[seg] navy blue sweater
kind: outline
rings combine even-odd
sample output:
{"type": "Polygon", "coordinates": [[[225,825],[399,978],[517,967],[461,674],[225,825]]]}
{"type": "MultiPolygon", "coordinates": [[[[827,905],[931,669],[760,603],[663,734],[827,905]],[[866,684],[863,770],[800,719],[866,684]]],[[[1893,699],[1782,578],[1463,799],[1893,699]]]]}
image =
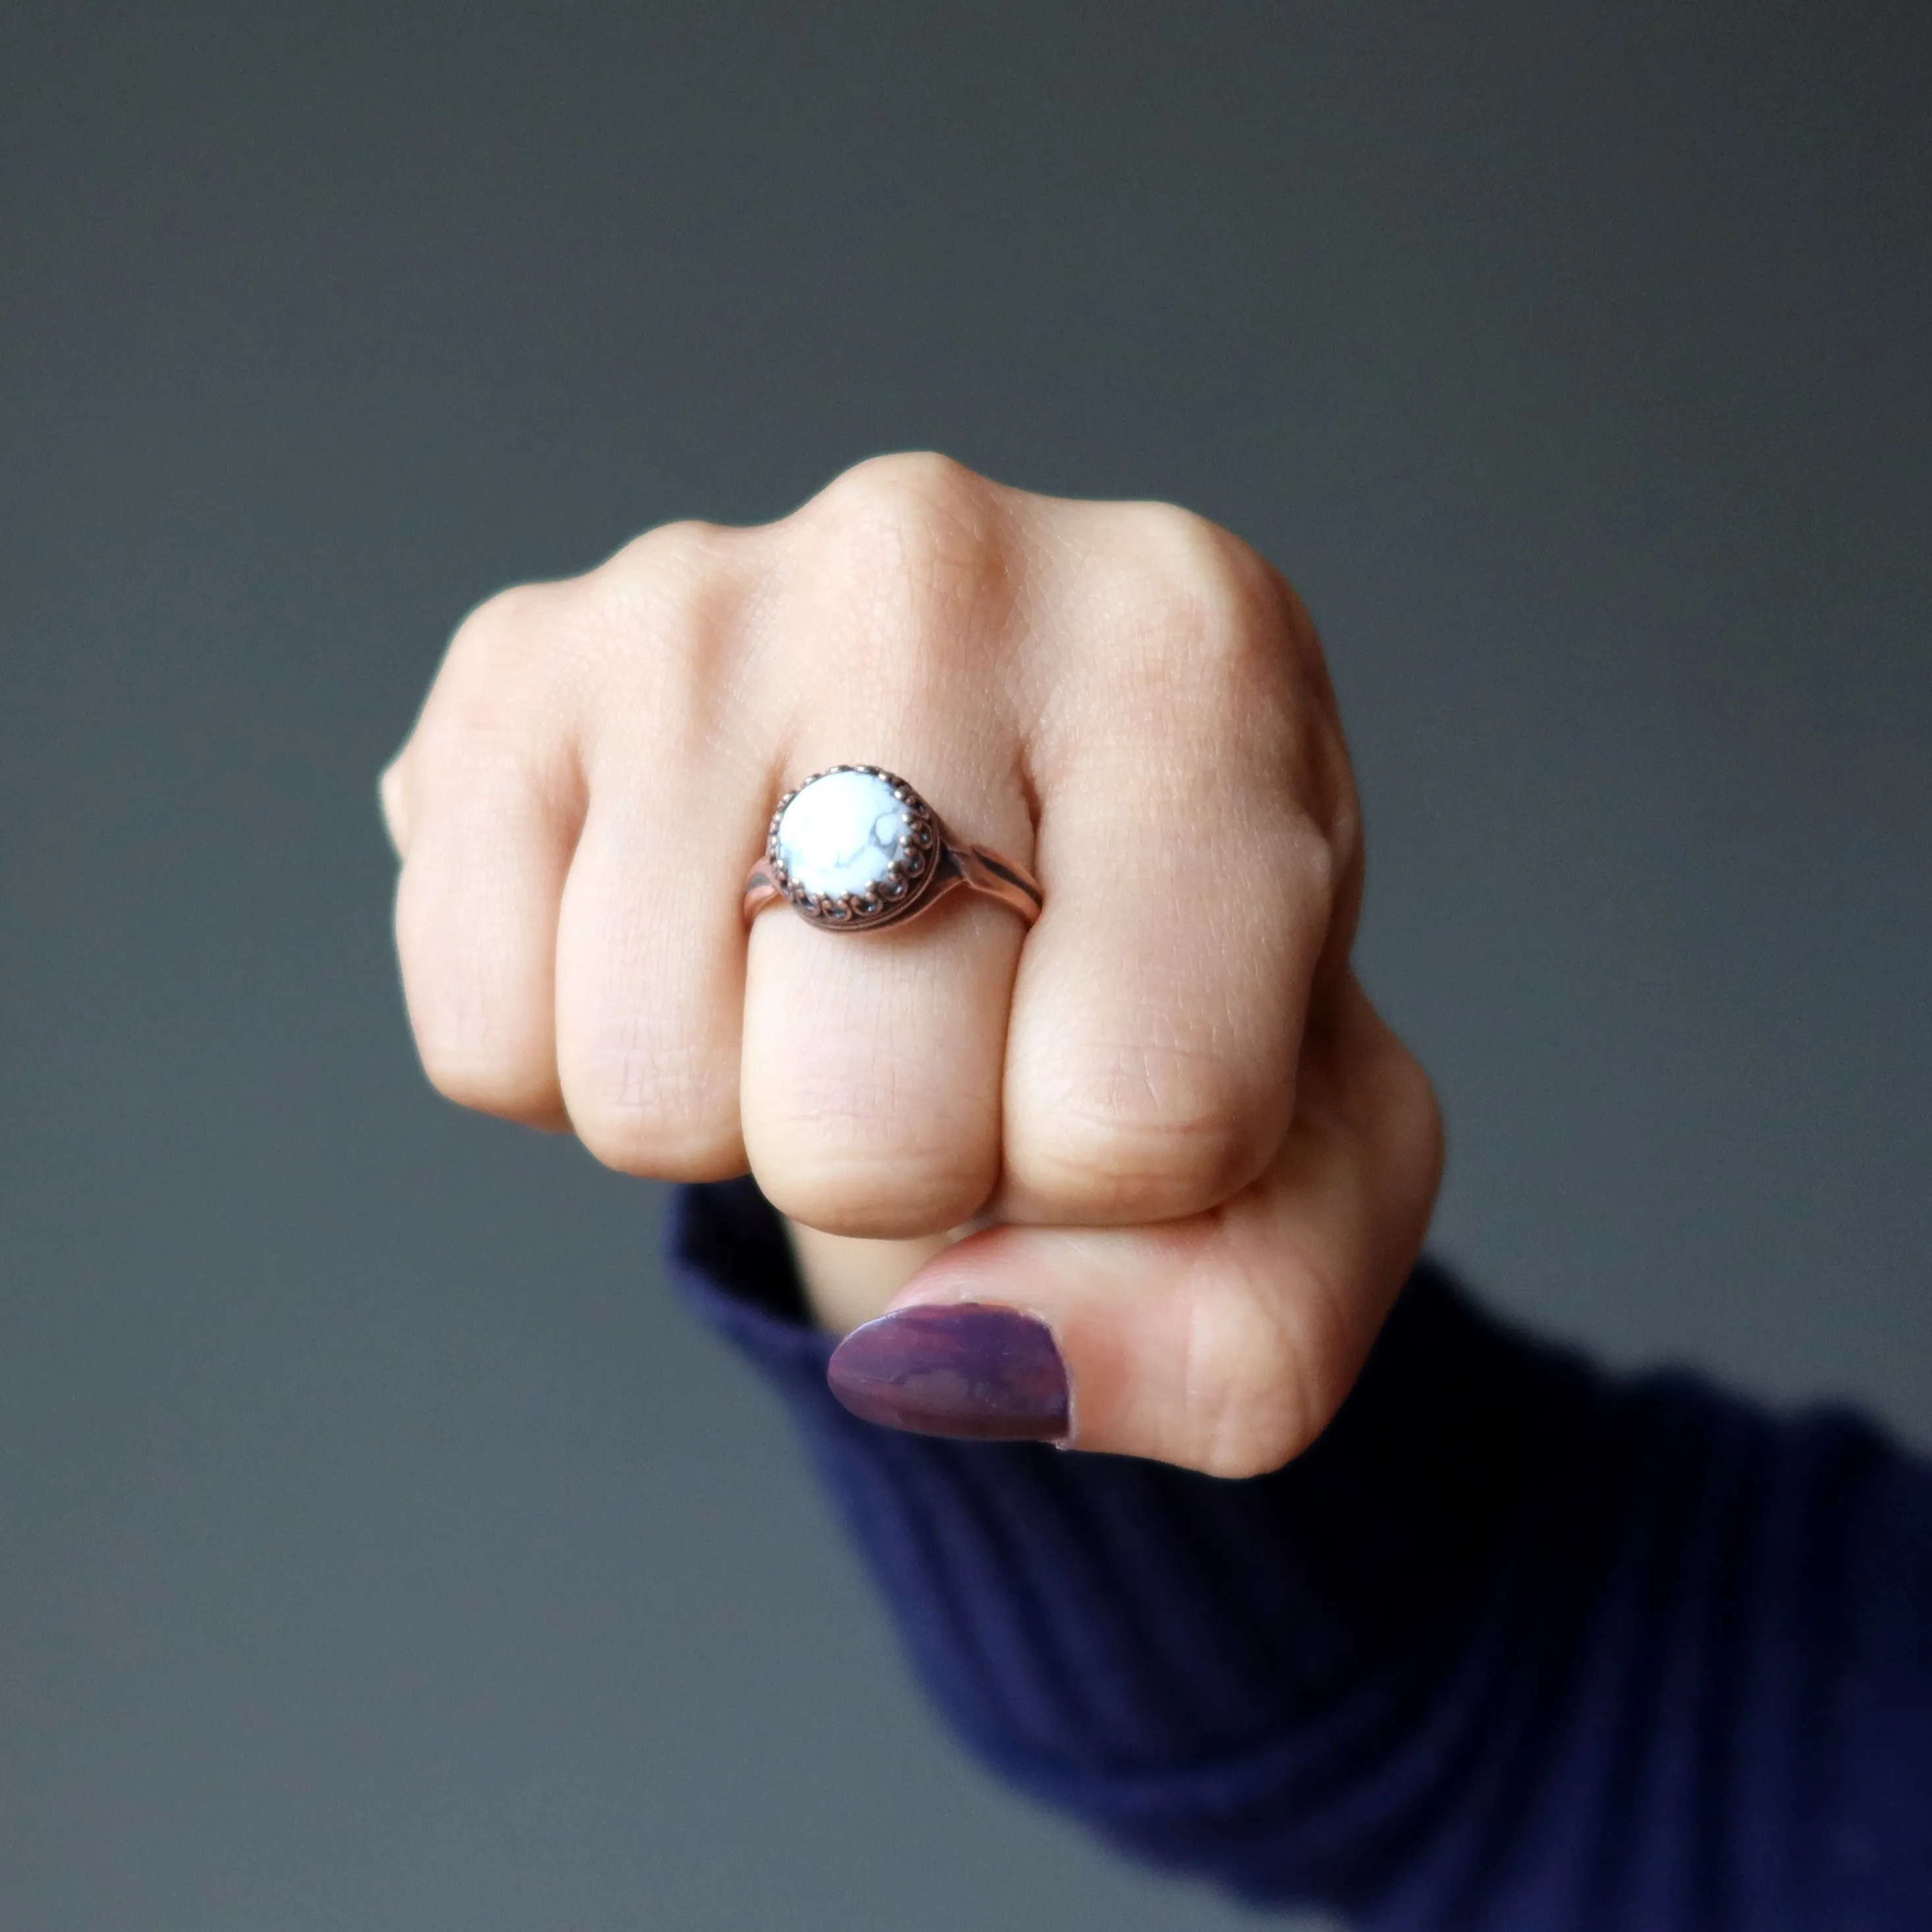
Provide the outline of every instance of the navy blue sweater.
{"type": "Polygon", "coordinates": [[[673,1214],[672,1256],[687,1293],[778,1387],[893,1609],[918,1674],[964,1741],[1000,1775],[1139,1856],[1205,1875],[1258,1903],[1330,1907],[1370,1928],[1666,1932],[1762,1928],[1932,1932],[1932,1469],[1901,1454],[1865,1421],[1835,1412],[1780,1421],[1682,1373],[1619,1380],[1501,1326],[1426,1262],[1408,1285],[1354,1392],[1318,1442],[1279,1473],[1229,1483],[1132,1460],[908,1436],[855,1420],[826,1391],[827,1339],[806,1324],[782,1227],[748,1181],[681,1191],[673,1214]]]}

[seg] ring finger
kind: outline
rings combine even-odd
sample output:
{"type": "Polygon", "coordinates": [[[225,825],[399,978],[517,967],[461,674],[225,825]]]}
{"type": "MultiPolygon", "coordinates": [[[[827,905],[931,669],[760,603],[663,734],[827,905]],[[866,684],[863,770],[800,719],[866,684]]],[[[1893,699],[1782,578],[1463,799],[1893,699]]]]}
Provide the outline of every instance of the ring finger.
{"type": "MultiPolygon", "coordinates": [[[[744,1018],[740,1118],[751,1168],[768,1197],[795,1220],[842,1234],[889,1237],[937,1232],[970,1220],[994,1191],[1000,1172],[1002,1068],[1009,1004],[1024,928],[1012,911],[962,892],[906,923],[870,933],[827,933],[782,908],[757,919],[750,938],[744,1018]]],[[[835,764],[866,762],[900,774],[927,800],[957,839],[988,844],[1025,864],[1031,861],[1031,824],[998,669],[1005,623],[997,545],[975,516],[993,496],[934,503],[931,493],[955,489],[956,476],[872,476],[859,471],[802,512],[799,580],[775,604],[788,630],[794,704],[782,775],[788,784],[835,764]],[[838,542],[820,542],[826,519],[838,524],[838,542]]]]}

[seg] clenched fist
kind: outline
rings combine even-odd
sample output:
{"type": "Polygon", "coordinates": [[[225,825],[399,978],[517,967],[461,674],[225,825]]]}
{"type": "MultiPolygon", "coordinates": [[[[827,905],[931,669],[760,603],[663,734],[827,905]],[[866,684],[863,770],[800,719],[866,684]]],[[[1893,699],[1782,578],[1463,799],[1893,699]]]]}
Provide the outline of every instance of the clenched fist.
{"type": "Polygon", "coordinates": [[[1363,878],[1358,805],[1330,688],[1311,623],[1281,577],[1226,532],[1172,506],[1065,502],[1001,488],[938,457],[867,461],[780,523],[745,530],[681,524],[650,532],[586,576],[499,595],[463,625],[381,795],[402,865],[395,919],[410,1016],[428,1076],[452,1100],[512,1119],[572,1129],[601,1161],[638,1175],[697,1180],[750,1172],[794,1224],[820,1312],[842,1326],[892,1308],[948,1310],[872,1322],[835,1358],[835,1384],[861,1411],[951,1432],[1043,1436],[1235,1476],[1275,1467],[1312,1441],[1344,1396],[1421,1243],[1439,1173],[1441,1130],[1426,1078],[1368,1004],[1348,964],[1363,878]],[[1045,893],[1037,924],[967,892],[883,932],[828,933],[778,905],[745,928],[740,896],[778,796],[811,772],[851,762],[904,774],[955,833],[1029,866],[1045,893]]]}

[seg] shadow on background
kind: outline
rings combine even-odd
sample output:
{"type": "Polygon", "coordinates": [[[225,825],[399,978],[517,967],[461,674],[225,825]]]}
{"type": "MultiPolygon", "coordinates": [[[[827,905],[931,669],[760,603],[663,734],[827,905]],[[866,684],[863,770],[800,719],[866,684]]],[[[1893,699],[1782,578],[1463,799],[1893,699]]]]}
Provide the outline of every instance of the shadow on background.
{"type": "Polygon", "coordinates": [[[1365,976],[1442,1082],[1453,1144],[1438,1240],[1498,1302],[1624,1360],[1688,1358],[1779,1400],[1846,1394],[1932,1441],[1932,856],[1930,16],[1912,6],[651,8],[73,10],[16,3],[0,16],[0,1918],[22,1932],[656,1927],[872,1932],[1233,1926],[1233,1910],[1122,1869],[982,1784],[935,1735],[760,1393],[669,1306],[656,1279],[656,1192],[436,1102],[416,1072],[395,992],[374,787],[462,611],[506,580],[578,570],[658,520],[778,515],[863,453],[928,444],[1033,488],[1178,498],[1234,526],[1293,574],[1327,633],[1371,820],[1365,976]]]}

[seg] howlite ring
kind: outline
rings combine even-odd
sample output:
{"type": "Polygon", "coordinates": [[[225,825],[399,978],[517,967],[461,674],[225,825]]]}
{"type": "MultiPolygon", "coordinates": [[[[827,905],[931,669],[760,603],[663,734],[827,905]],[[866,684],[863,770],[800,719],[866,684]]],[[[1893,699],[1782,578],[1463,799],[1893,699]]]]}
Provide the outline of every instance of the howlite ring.
{"type": "Polygon", "coordinates": [[[764,853],[748,873],[742,899],[746,924],[769,906],[784,902],[813,925],[840,932],[878,930],[923,912],[962,886],[996,899],[1031,926],[1044,902],[1040,884],[1025,868],[982,846],[954,841],[930,806],[906,780],[874,765],[841,765],[815,774],[780,800],[770,822],[764,853]]]}

